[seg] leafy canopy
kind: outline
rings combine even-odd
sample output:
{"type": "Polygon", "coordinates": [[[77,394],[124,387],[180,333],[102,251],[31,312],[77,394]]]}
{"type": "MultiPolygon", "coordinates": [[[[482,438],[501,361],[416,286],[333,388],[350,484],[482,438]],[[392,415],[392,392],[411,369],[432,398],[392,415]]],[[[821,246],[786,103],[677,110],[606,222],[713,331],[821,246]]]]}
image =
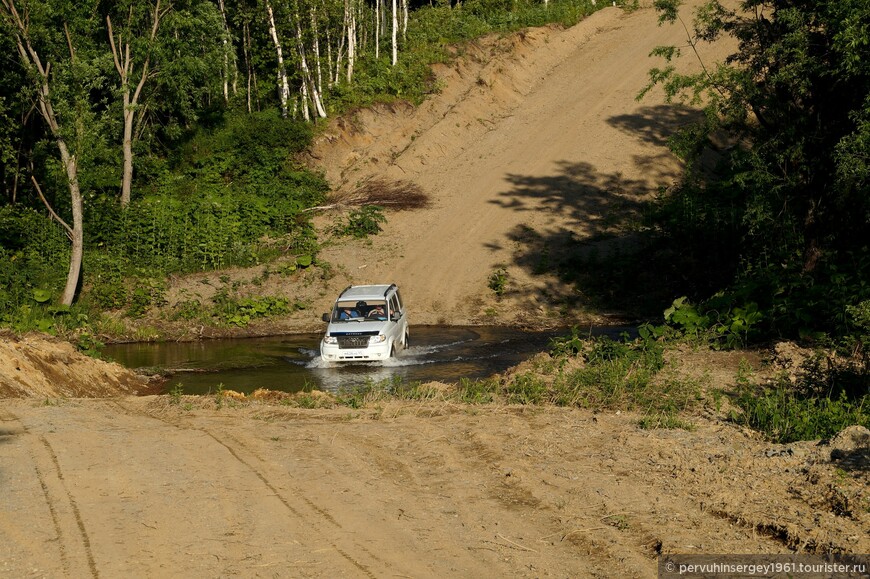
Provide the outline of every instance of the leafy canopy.
{"type": "MultiPolygon", "coordinates": [[[[652,53],[666,63],[650,72],[650,86],[662,85],[668,98],[703,103],[704,119],[677,139],[678,151],[690,165],[687,177],[675,195],[663,204],[661,216],[670,234],[696,254],[698,263],[719,265],[721,279],[733,298],[762,304],[772,329],[789,332],[803,330],[848,331],[849,321],[844,308],[870,298],[868,243],[870,239],[870,188],[867,151],[870,144],[870,4],[864,0],[743,0],[735,10],[713,0],[697,9],[685,47],[659,47],[652,53]],[[737,40],[738,50],[723,63],[688,75],[677,70],[673,60],[688,48],[703,56],[703,43],[729,36],[737,40]],[[712,151],[718,162],[713,171],[700,160],[712,151]]],[[[655,0],[662,22],[682,21],[681,0],[655,0]]]]}

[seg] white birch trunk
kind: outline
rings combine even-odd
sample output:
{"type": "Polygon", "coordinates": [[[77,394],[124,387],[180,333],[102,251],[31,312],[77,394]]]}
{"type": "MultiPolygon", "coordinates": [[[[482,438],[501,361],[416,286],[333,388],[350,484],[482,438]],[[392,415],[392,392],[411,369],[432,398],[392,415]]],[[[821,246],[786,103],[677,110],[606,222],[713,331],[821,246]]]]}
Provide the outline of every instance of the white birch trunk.
{"type": "Polygon", "coordinates": [[[307,58],[302,36],[301,24],[298,12],[295,12],[297,40],[297,49],[300,60],[300,65],[302,73],[302,89],[303,113],[306,121],[310,119],[308,111],[308,106],[309,100],[313,107],[315,112],[321,119],[327,116],[318,90],[313,79],[307,58]]]}
{"type": "Polygon", "coordinates": [[[328,23],[325,30],[326,41],[327,63],[326,62],[327,82],[327,87],[332,88],[334,83],[332,75],[333,65],[333,53],[332,40],[328,23]]]}
{"type": "Polygon", "coordinates": [[[314,8],[312,7],[310,11],[313,39],[313,47],[315,63],[316,79],[316,87],[319,95],[323,95],[323,81],[321,57],[319,41],[319,32],[314,8]]]}
{"type": "Polygon", "coordinates": [[[290,91],[289,86],[289,82],[283,57],[282,47],[278,36],[272,7],[268,0],[265,3],[269,24],[269,31],[276,49],[278,68],[278,77],[279,97],[282,117],[287,119],[288,113],[288,103],[290,91]]]}
{"type": "Polygon", "coordinates": [[[225,103],[229,103],[229,93],[230,77],[232,77],[232,91],[234,96],[237,92],[238,66],[236,58],[236,54],[231,43],[231,31],[227,19],[224,0],[218,0],[220,12],[222,17],[224,32],[224,36],[222,40],[223,48],[223,66],[222,70],[223,78],[223,91],[225,103]]]}
{"type": "Polygon", "coordinates": [[[243,28],[243,51],[247,76],[246,91],[246,101],[248,114],[252,112],[252,84],[253,80],[252,65],[250,55],[250,36],[248,23],[244,21],[243,28]]]}
{"type": "Polygon", "coordinates": [[[357,38],[356,33],[356,15],[355,6],[352,4],[354,0],[345,0],[346,9],[349,16],[346,27],[348,38],[348,53],[347,80],[349,84],[352,80],[356,57],[357,38]]]}
{"type": "Polygon", "coordinates": [[[397,0],[392,0],[392,59],[391,61],[394,67],[397,63],[397,41],[398,23],[397,0]]]}
{"type": "Polygon", "coordinates": [[[381,33],[380,28],[381,20],[381,16],[380,9],[382,0],[375,0],[375,31],[374,35],[375,39],[375,60],[379,60],[379,44],[381,33]]]}
{"type": "Polygon", "coordinates": [[[402,38],[403,42],[406,42],[406,36],[409,17],[409,11],[408,0],[402,0],[402,12],[403,16],[402,33],[402,38]]]}
{"type": "MultiPolygon", "coordinates": [[[[309,99],[307,83],[303,79],[303,81],[300,85],[300,96],[303,119],[307,122],[311,120],[311,116],[309,104],[309,99]]],[[[295,116],[295,100],[294,102],[294,118],[295,116]]]]}

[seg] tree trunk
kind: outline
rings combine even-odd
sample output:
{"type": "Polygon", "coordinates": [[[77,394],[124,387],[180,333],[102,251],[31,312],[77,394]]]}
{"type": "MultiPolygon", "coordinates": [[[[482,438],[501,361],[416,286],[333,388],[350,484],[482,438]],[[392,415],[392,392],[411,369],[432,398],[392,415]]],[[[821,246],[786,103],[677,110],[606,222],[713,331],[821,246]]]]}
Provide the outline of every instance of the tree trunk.
{"type": "MultiPolygon", "coordinates": [[[[135,113],[142,90],[149,75],[149,65],[150,57],[146,55],[142,67],[141,74],[135,89],[131,92],[130,83],[130,76],[134,67],[129,40],[125,42],[120,34],[116,45],[111,19],[107,14],[106,18],[109,41],[116,70],[119,75],[121,83],[123,103],[123,136],[122,141],[123,161],[120,203],[122,207],[127,207],[131,200],[131,193],[133,174],[133,151],[132,144],[135,113]]],[[[160,0],[156,0],[153,11],[151,32],[149,41],[153,43],[156,38],[159,27],[161,15],[160,8],[160,0]]],[[[128,29],[127,34],[133,35],[132,31],[128,29]]]]}
{"type": "Polygon", "coordinates": [[[223,23],[224,35],[222,42],[224,48],[223,53],[223,64],[222,69],[223,79],[223,92],[225,103],[229,103],[229,93],[230,77],[232,77],[232,83],[233,95],[236,95],[236,86],[238,75],[238,69],[235,51],[231,41],[231,31],[227,19],[224,0],[218,0],[219,7],[221,14],[223,23]]]}
{"type": "Polygon", "coordinates": [[[381,6],[382,0],[375,0],[375,13],[374,17],[375,23],[375,30],[374,34],[375,40],[375,60],[379,60],[379,44],[381,33],[381,6]]]}
{"type": "Polygon", "coordinates": [[[77,292],[81,275],[81,267],[83,259],[83,202],[77,175],[77,162],[75,156],[70,154],[64,140],[58,136],[57,142],[69,184],[73,222],[72,230],[70,263],[66,285],[60,302],[65,305],[72,305],[77,292]]]}
{"type": "MultiPolygon", "coordinates": [[[[72,305],[79,283],[83,253],[83,203],[78,178],[76,156],[70,152],[60,129],[60,124],[52,106],[49,80],[50,66],[43,66],[38,54],[31,44],[27,26],[20,17],[13,0],[2,0],[2,6],[15,29],[14,35],[17,49],[26,69],[37,72],[39,82],[37,86],[38,109],[56,141],[60,154],[61,160],[65,170],[70,197],[73,220],[70,236],[72,243],[68,276],[61,303],[65,305],[72,305]]],[[[70,59],[75,55],[70,40],[70,59]]]]}
{"type": "Polygon", "coordinates": [[[355,6],[351,3],[355,0],[345,0],[346,28],[348,40],[348,64],[346,77],[349,84],[352,80],[355,63],[357,42],[356,29],[356,17],[355,6]]]}
{"type": "Polygon", "coordinates": [[[133,174],[133,157],[132,140],[134,113],[130,100],[129,91],[124,91],[123,100],[124,104],[123,123],[123,139],[122,144],[123,158],[122,183],[120,203],[122,207],[128,207],[131,200],[131,194],[133,174]]]}
{"type": "Polygon", "coordinates": [[[300,61],[300,65],[302,74],[302,88],[303,112],[305,120],[309,120],[308,105],[310,102],[315,112],[321,119],[327,116],[321,100],[320,94],[314,81],[308,64],[307,57],[302,35],[301,22],[299,15],[297,6],[294,14],[296,27],[297,41],[297,50],[300,61]]]}
{"type": "Polygon", "coordinates": [[[253,76],[251,59],[250,54],[250,46],[251,42],[248,22],[246,21],[243,25],[243,51],[247,76],[246,91],[246,98],[247,112],[252,113],[252,86],[253,76]]]}
{"type": "Polygon", "coordinates": [[[397,63],[397,41],[398,23],[397,0],[392,0],[392,64],[394,67],[397,63]]]}
{"type": "Polygon", "coordinates": [[[342,31],[339,43],[337,47],[334,61],[332,78],[330,82],[330,87],[338,84],[340,79],[340,75],[345,47],[346,39],[346,27],[342,27],[342,31]]]}
{"type": "Polygon", "coordinates": [[[284,62],[281,44],[278,36],[272,7],[268,0],[266,0],[265,6],[267,11],[269,26],[269,31],[274,43],[277,55],[278,71],[278,79],[279,97],[282,117],[287,119],[288,113],[288,103],[290,91],[288,78],[284,62]]]}
{"type": "Polygon", "coordinates": [[[316,77],[316,87],[319,95],[323,94],[322,66],[319,39],[319,33],[315,11],[313,7],[310,10],[310,14],[313,38],[313,47],[315,63],[316,77]]]}
{"type": "Polygon", "coordinates": [[[324,30],[326,41],[326,55],[327,61],[326,65],[327,81],[327,87],[332,88],[334,84],[332,73],[333,69],[333,53],[332,40],[328,23],[324,30]]]}

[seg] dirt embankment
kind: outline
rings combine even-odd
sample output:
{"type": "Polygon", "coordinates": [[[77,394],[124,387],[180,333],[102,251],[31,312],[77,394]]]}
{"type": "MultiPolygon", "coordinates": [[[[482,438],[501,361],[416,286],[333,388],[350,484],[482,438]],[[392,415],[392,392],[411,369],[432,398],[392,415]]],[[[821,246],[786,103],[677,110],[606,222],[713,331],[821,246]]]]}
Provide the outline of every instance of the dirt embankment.
{"type": "MultiPolygon", "coordinates": [[[[133,397],[137,380],[119,368],[81,357],[68,345],[37,337],[0,339],[0,397],[27,392],[32,398],[3,398],[0,416],[0,576],[19,577],[590,577],[653,577],[659,553],[869,553],[868,431],[852,427],[832,441],[777,445],[724,421],[716,411],[692,418],[696,430],[641,430],[634,414],[542,407],[462,406],[443,401],[385,403],[374,408],[303,410],[263,402],[211,397],[133,397]]],[[[456,69],[442,69],[443,93],[418,111],[363,112],[315,148],[337,186],[348,187],[373,175],[412,180],[432,196],[434,207],[422,212],[390,214],[389,228],[370,242],[325,250],[336,278],[283,289],[290,294],[304,292],[316,310],[349,282],[393,280],[405,289],[416,323],[556,319],[571,290],[545,275],[536,275],[529,248],[555,247],[569,233],[583,237],[607,230],[610,210],[627,207],[676,176],[680,166],[664,151],[664,134],[691,113],[632,98],[645,79],[650,46],[679,41],[681,31],[658,27],[649,8],[627,14],[609,8],[571,30],[541,29],[474,48],[456,69]],[[496,304],[485,284],[488,273],[501,263],[511,275],[509,293],[496,304]]],[[[732,370],[711,369],[712,387],[728,387],[732,370]]],[[[277,329],[304,329],[313,316],[307,310],[277,329]]],[[[693,372],[706,374],[700,360],[686,359],[693,372]]],[[[584,313],[569,309],[570,320],[584,313]]]]}
{"type": "Polygon", "coordinates": [[[99,397],[135,394],[146,389],[146,380],[121,366],[102,362],[78,352],[71,343],[44,335],[35,334],[19,337],[7,332],[0,331],[0,398],[29,397],[40,399],[64,397],[99,397]]]}

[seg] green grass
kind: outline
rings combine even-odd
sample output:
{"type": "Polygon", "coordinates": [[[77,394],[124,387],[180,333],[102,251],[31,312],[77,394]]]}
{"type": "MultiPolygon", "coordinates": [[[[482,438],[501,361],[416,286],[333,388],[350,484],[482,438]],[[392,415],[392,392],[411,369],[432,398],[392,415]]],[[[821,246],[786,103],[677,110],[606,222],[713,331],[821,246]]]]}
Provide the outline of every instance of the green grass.
{"type": "Polygon", "coordinates": [[[803,394],[794,390],[790,385],[781,384],[774,388],[767,388],[759,391],[749,388],[743,388],[735,401],[742,411],[732,413],[731,420],[739,424],[743,424],[761,432],[772,441],[780,443],[830,438],[842,429],[852,425],[861,425],[870,429],[870,395],[866,394],[850,399],[844,391],[837,397],[803,394]]]}

